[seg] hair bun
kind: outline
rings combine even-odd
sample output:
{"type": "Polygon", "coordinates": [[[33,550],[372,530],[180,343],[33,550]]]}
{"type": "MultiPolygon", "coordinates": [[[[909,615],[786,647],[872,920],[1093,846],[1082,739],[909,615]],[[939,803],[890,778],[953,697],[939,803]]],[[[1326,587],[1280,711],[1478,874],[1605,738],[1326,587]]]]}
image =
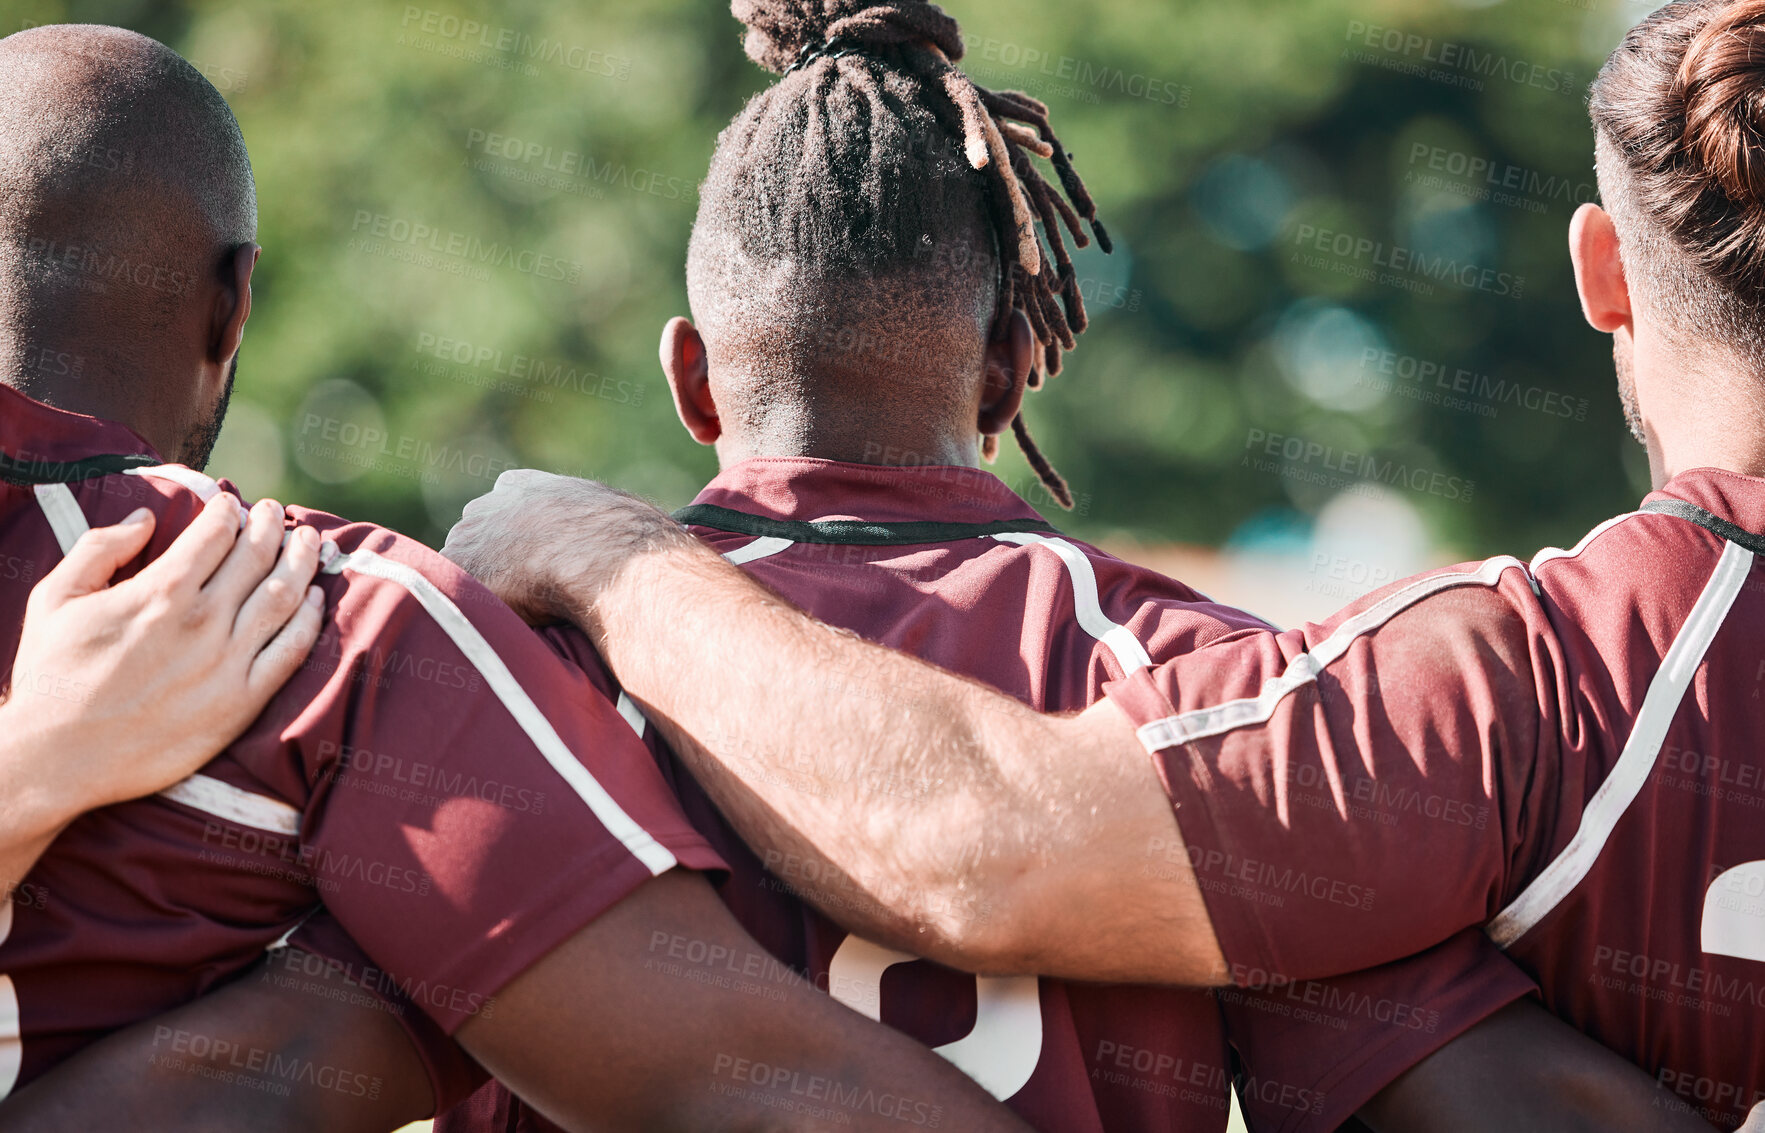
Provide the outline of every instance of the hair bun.
{"type": "Polygon", "coordinates": [[[1698,33],[1686,53],[1677,77],[1685,112],[1684,147],[1736,205],[1751,209],[1765,209],[1765,0],[1742,0],[1729,4],[1698,33]]]}
{"type": "Polygon", "coordinates": [[[942,9],[924,0],[731,0],[732,15],[748,28],[744,41],[745,53],[758,65],[776,74],[785,74],[804,52],[836,38],[857,44],[884,47],[924,40],[939,48],[951,61],[960,58],[963,48],[959,24],[942,9]]]}

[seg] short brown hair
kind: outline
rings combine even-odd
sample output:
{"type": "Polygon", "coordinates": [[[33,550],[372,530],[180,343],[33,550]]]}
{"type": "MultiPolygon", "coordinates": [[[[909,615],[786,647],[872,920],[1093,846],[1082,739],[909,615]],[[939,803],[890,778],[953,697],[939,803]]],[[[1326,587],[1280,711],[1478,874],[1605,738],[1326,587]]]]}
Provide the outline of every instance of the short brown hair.
{"type": "Polygon", "coordinates": [[[1601,196],[1617,227],[1628,283],[1645,304],[1658,312],[1669,334],[1688,334],[1728,346],[1765,372],[1765,39],[1765,0],[1680,0],[1662,7],[1636,25],[1604,65],[1591,91],[1591,117],[1596,128],[1601,196]]]}

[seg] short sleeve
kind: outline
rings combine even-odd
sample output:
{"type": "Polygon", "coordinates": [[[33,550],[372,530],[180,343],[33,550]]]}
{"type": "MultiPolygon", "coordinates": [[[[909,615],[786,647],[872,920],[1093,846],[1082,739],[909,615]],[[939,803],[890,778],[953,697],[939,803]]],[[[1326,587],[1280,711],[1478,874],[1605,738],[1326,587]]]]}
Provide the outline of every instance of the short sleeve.
{"type": "Polygon", "coordinates": [[[1536,984],[1478,930],[1472,929],[1413,957],[1334,979],[1289,981],[1255,989],[1224,989],[1217,993],[1229,1040],[1237,1052],[1242,1070],[1237,1086],[1250,1127],[1269,1133],[1327,1133],[1338,1128],[1396,1078],[1509,1004],[1536,993],[1536,984]]]}
{"type": "Polygon", "coordinates": [[[492,1011],[503,986],[650,878],[671,868],[719,869],[723,863],[685,819],[644,745],[583,667],[568,662],[485,589],[432,551],[383,530],[295,512],[294,520],[314,523],[332,546],[321,582],[328,592],[328,625],[306,667],[272,705],[263,724],[233,748],[239,763],[286,798],[301,798],[297,837],[265,857],[264,868],[301,872],[348,935],[371,956],[398,990],[452,1034],[466,1019],[492,1011]]]}
{"type": "Polygon", "coordinates": [[[1108,696],[1132,719],[1170,794],[1182,837],[1148,852],[1193,870],[1236,985],[1257,986],[1352,972],[1416,953],[1493,917],[1524,875],[1520,866],[1536,839],[1526,816],[1556,810],[1537,801],[1554,789],[1539,748],[1555,735],[1563,698],[1551,634],[1520,563],[1494,559],[1490,564],[1429,575],[1370,596],[1329,622],[1283,633],[1244,631],[1108,686],[1108,696]]]}

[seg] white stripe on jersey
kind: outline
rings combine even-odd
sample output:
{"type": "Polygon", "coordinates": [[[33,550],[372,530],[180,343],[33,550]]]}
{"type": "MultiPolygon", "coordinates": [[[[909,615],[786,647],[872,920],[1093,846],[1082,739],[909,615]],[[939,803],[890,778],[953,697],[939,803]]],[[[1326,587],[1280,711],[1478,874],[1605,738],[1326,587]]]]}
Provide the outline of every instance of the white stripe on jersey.
{"type": "MultiPolygon", "coordinates": [[[[775,537],[762,537],[724,554],[725,559],[738,566],[775,555],[795,545],[793,541],[775,537]]],[[[636,704],[622,689],[616,704],[617,710],[640,739],[645,736],[648,722],[636,704]]]]}
{"type": "Polygon", "coordinates": [[[1561,559],[1572,559],[1581,555],[1597,538],[1624,521],[1648,513],[1640,512],[1632,512],[1613,517],[1599,524],[1588,532],[1571,551],[1555,547],[1546,548],[1539,551],[1532,561],[1530,570],[1535,574],[1544,564],[1561,559]]]}
{"type": "Polygon", "coordinates": [[[762,537],[731,551],[722,556],[733,564],[739,566],[775,555],[794,546],[794,541],[776,537],[762,537]]]}
{"type": "Polygon", "coordinates": [[[35,484],[33,491],[64,555],[70,552],[77,541],[90,527],[74,495],[66,484],[35,484]]]}
{"type": "Polygon", "coordinates": [[[1267,722],[1283,699],[1316,679],[1319,673],[1346,654],[1357,638],[1373,632],[1411,606],[1444,590],[1471,585],[1494,587],[1507,569],[1527,570],[1523,562],[1506,555],[1485,561],[1474,571],[1444,573],[1414,582],[1347,620],[1313,650],[1293,658],[1281,676],[1266,680],[1256,698],[1243,698],[1153,721],[1137,729],[1140,740],[1149,753],[1267,722]]]}
{"type": "Polygon", "coordinates": [[[337,555],[334,543],[324,572],[337,575],[345,570],[382,579],[403,587],[420,603],[479,672],[556,773],[578,794],[605,828],[657,876],[678,864],[675,856],[629,815],[574,755],[482,634],[448,597],[417,570],[365,550],[337,555]]]}
{"type": "Polygon", "coordinates": [[[1088,557],[1068,540],[1034,533],[1011,533],[992,536],[995,540],[1024,546],[1043,545],[1055,553],[1067,567],[1073,586],[1076,616],[1081,627],[1108,648],[1122,670],[1123,678],[1152,665],[1145,647],[1124,627],[1112,621],[1102,612],[1095,572],[1088,557]]]}
{"type": "Polygon", "coordinates": [[[301,811],[281,800],[244,790],[208,776],[196,774],[158,793],[161,797],[237,824],[290,837],[298,837],[304,816],[301,811]]]}
{"type": "MultiPolygon", "coordinates": [[[[161,792],[160,796],[235,823],[291,836],[298,835],[302,812],[280,800],[249,792],[199,773],[161,792]]],[[[66,484],[35,485],[34,493],[65,554],[90,527],[75,497],[66,484]]],[[[143,475],[160,475],[176,482],[207,500],[219,490],[212,480],[179,465],[163,469],[140,470],[143,475]],[[206,481],[210,489],[205,493],[189,479],[206,481]],[[176,477],[169,472],[183,473],[176,477]]]]}
{"type": "Polygon", "coordinates": [[[1504,950],[1525,935],[1587,876],[1616,825],[1654,770],[1661,746],[1709,646],[1727,616],[1754,564],[1754,553],[1728,542],[1723,555],[1653,678],[1618,762],[1590,799],[1576,833],[1565,849],[1485,929],[1492,940],[1504,950]]]}

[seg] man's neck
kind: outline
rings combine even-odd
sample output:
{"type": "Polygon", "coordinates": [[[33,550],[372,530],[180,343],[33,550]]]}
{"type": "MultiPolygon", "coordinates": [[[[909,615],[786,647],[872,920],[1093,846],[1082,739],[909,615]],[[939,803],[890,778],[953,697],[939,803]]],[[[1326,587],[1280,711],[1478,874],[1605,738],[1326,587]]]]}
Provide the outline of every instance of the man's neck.
{"type": "Polygon", "coordinates": [[[1765,478],[1765,383],[1732,359],[1683,358],[1669,370],[1656,404],[1643,406],[1651,441],[1651,471],[1657,487],[1691,468],[1711,468],[1765,478]]]}
{"type": "Polygon", "coordinates": [[[878,390],[859,400],[827,392],[834,382],[801,382],[803,389],[820,390],[820,395],[798,394],[790,383],[772,382],[764,401],[739,399],[722,408],[722,435],[715,446],[723,468],[756,457],[821,459],[869,465],[979,467],[979,439],[973,408],[961,411],[940,399],[913,395],[918,391],[878,390]],[[957,426],[958,416],[967,418],[967,428],[957,426]]]}
{"type": "Polygon", "coordinates": [[[89,356],[50,348],[32,348],[0,360],[0,382],[25,396],[56,409],[123,424],[139,434],[167,459],[178,460],[178,453],[167,451],[167,440],[177,433],[145,408],[127,403],[120,395],[124,383],[117,382],[89,356]]]}
{"type": "Polygon", "coordinates": [[[805,458],[884,466],[946,466],[978,468],[980,464],[978,439],[916,434],[912,429],[899,432],[864,431],[856,435],[810,431],[801,435],[788,432],[741,436],[726,436],[715,445],[721,467],[728,468],[743,461],[758,458],[805,458]]]}

